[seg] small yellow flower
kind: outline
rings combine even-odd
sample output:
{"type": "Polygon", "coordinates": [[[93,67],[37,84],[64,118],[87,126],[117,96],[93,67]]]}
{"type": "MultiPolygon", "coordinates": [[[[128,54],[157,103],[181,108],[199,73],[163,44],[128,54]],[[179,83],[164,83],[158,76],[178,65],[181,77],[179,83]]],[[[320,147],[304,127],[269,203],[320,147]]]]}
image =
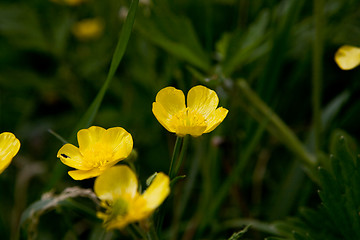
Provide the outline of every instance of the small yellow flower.
{"type": "Polygon", "coordinates": [[[96,18],[92,19],[85,19],[78,22],[72,27],[72,31],[76,38],[80,40],[89,40],[97,38],[102,34],[104,29],[104,25],[102,21],[99,19],[96,18]]]}
{"type": "Polygon", "coordinates": [[[162,173],[158,173],[146,191],[142,195],[138,191],[138,181],[134,172],[127,165],[121,165],[119,166],[115,166],[105,171],[103,174],[96,178],[94,185],[94,191],[101,201],[102,206],[106,209],[105,212],[98,212],[96,215],[104,221],[104,225],[108,230],[116,228],[120,229],[131,223],[143,220],[149,217],[161,204],[170,193],[169,178],[168,176],[162,173]]]}
{"type": "Polygon", "coordinates": [[[348,70],[352,69],[356,67],[360,64],[360,48],[347,45],[343,45],[345,46],[340,47],[336,53],[335,56],[335,60],[339,67],[344,70],[348,70]]]}
{"type": "Polygon", "coordinates": [[[131,134],[121,127],[116,127],[107,129],[95,126],[89,128],[80,130],[77,134],[79,148],[78,148],[71,144],[65,144],[58,152],[57,156],[64,164],[79,170],[68,171],[68,174],[75,180],[81,180],[97,176],[107,169],[114,165],[121,160],[125,159],[132,151],[133,143],[131,134]]]}
{"type": "Polygon", "coordinates": [[[179,136],[182,137],[189,134],[195,137],[212,131],[223,121],[229,111],[222,107],[217,108],[219,101],[219,99],[216,92],[203,86],[199,85],[190,89],[187,95],[187,107],[185,104],[185,97],[183,92],[173,87],[167,87],[159,91],[156,97],[156,100],[153,104],[152,109],[153,113],[159,122],[169,131],[175,133],[179,136]]]}
{"type": "Polygon", "coordinates": [[[9,132],[4,132],[0,134],[0,174],[8,167],[11,162],[13,158],[18,152],[20,148],[20,141],[16,138],[14,134],[9,132]]]}

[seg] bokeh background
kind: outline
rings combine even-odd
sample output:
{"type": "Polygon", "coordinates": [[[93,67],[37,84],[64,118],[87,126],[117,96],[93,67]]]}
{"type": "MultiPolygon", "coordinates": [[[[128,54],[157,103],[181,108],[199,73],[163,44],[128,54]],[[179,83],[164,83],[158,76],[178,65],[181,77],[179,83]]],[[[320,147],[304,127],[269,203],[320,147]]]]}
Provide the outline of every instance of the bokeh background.
{"type": "MultiPolygon", "coordinates": [[[[203,84],[219,93],[220,105],[230,110],[228,116],[216,130],[198,138],[192,138],[181,172],[189,176],[178,184],[169,200],[164,226],[166,236],[173,234],[174,239],[225,239],[248,223],[248,219],[266,223],[296,215],[301,206],[317,206],[320,202],[316,193],[317,187],[304,172],[295,154],[288,150],[287,146],[251,116],[252,104],[240,101],[242,92],[238,89],[238,82],[243,79],[258,95],[294,132],[310,152],[314,152],[312,85],[314,73],[314,38],[320,37],[320,97],[322,124],[319,150],[326,156],[329,151],[329,140],[334,131],[343,130],[356,139],[360,138],[360,68],[343,72],[334,61],[334,53],[342,44],[360,46],[360,2],[356,0],[329,0],[322,3],[321,13],[315,13],[312,0],[172,0],[144,0],[139,3],[131,37],[124,56],[107,92],[93,124],[104,127],[122,126],[132,134],[137,155],[135,162],[141,182],[156,171],[167,172],[176,136],[166,131],[156,120],[150,109],[157,93],[162,87],[173,86],[187,92],[192,86],[203,84]],[[240,170],[216,208],[215,214],[208,219],[207,211],[214,208],[214,200],[238,163],[240,170]],[[320,14],[321,23],[317,31],[314,25],[316,14],[320,14]]],[[[0,131],[12,131],[21,140],[21,149],[9,167],[0,177],[0,239],[26,238],[26,233],[18,233],[20,216],[25,209],[48,191],[58,193],[70,186],[92,187],[93,179],[79,182],[73,180],[67,175],[68,167],[61,165],[55,154],[63,143],[51,131],[70,141],[75,126],[84,114],[105,81],[118,38],[131,1],[118,0],[69,2],[62,0],[3,0],[0,4],[0,131]],[[84,19],[96,20],[85,29],[94,28],[88,35],[76,27],[84,19]]],[[[59,208],[41,216],[36,239],[96,239],[99,223],[75,211],[59,208]]],[[[249,239],[261,239],[272,234],[270,229],[259,224],[246,235],[249,239]]],[[[106,235],[107,239],[121,239],[122,233],[114,232],[106,235]]]]}

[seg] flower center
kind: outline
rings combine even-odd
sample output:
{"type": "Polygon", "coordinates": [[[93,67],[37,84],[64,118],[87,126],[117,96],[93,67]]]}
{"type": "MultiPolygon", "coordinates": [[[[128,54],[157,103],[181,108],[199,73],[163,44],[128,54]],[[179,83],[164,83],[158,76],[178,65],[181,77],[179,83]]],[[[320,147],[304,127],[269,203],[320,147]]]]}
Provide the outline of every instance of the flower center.
{"type": "Polygon", "coordinates": [[[205,130],[207,126],[207,123],[203,115],[192,109],[188,107],[187,108],[181,111],[174,115],[173,116],[169,123],[172,127],[178,136],[186,136],[184,135],[190,134],[193,136],[200,136],[205,130]]]}
{"type": "Polygon", "coordinates": [[[128,202],[125,200],[121,198],[120,198],[116,200],[111,207],[112,207],[112,214],[116,216],[123,216],[127,214],[128,210],[128,202]]]}
{"type": "Polygon", "coordinates": [[[190,127],[206,125],[205,118],[200,114],[196,111],[193,110],[188,107],[187,108],[181,111],[174,115],[172,119],[171,118],[171,123],[175,126],[179,126],[190,127]]]}
{"type": "Polygon", "coordinates": [[[104,145],[100,143],[97,143],[90,147],[84,152],[83,157],[85,161],[85,163],[92,167],[93,168],[98,168],[106,164],[111,161],[113,153],[109,147],[104,145]]]}
{"type": "Polygon", "coordinates": [[[98,211],[98,217],[99,217],[104,220],[104,224],[105,226],[110,224],[114,221],[120,217],[120,218],[124,217],[128,213],[129,205],[127,201],[125,199],[121,198],[117,198],[114,202],[111,203],[107,202],[102,202],[102,204],[106,209],[105,213],[99,213],[98,211]]]}

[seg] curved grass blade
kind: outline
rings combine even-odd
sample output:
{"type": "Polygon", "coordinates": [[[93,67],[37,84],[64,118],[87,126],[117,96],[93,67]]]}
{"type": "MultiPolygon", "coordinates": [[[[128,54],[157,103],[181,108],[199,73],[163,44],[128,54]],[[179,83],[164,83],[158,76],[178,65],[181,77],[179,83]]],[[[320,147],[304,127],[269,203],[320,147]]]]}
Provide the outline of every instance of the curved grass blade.
{"type": "Polygon", "coordinates": [[[119,38],[112,60],[110,68],[108,73],[107,78],[99,92],[94,100],[84,115],[75,128],[71,137],[71,140],[75,138],[77,131],[83,128],[87,128],[92,124],[100,106],[107,89],[114,75],[125,52],[131,33],[134,21],[139,0],[133,0],[131,4],[130,8],[119,38]]]}
{"type": "MultiPolygon", "coordinates": [[[[92,103],[86,112],[76,126],[73,131],[69,139],[70,143],[75,141],[76,134],[80,129],[89,127],[92,124],[100,106],[104,96],[113,77],[125,52],[131,33],[135,18],[137,8],[139,0],[133,0],[130,7],[127,17],[122,28],[116,48],[113,56],[108,74],[105,82],[92,103]]],[[[63,175],[65,171],[65,166],[58,161],[53,172],[52,176],[53,176],[45,190],[50,190],[63,175]]]]}

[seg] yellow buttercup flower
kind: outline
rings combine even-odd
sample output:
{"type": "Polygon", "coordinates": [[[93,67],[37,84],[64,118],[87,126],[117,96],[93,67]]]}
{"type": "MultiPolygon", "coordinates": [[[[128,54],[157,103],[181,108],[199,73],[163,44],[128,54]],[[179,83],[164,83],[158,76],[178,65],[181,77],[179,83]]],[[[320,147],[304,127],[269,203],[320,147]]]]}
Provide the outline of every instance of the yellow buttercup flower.
{"type": "Polygon", "coordinates": [[[138,181],[134,172],[127,165],[122,165],[120,166],[115,166],[105,171],[103,174],[96,178],[94,185],[94,191],[101,201],[101,205],[105,208],[105,212],[98,212],[96,215],[104,221],[104,225],[108,230],[116,228],[120,229],[131,223],[143,220],[149,217],[153,213],[155,209],[161,205],[170,192],[170,181],[168,176],[162,173],[158,173],[146,191],[142,195],[138,191],[138,181]]]}
{"type": "Polygon", "coordinates": [[[14,134],[9,132],[4,132],[0,134],[0,174],[8,167],[11,162],[13,158],[18,152],[20,148],[20,141],[16,138],[14,134]]]}
{"type": "Polygon", "coordinates": [[[167,87],[159,91],[156,97],[156,100],[153,104],[152,109],[153,113],[157,119],[167,130],[176,134],[181,137],[189,134],[196,137],[213,130],[223,121],[229,111],[222,107],[217,108],[219,101],[219,99],[216,92],[203,86],[199,85],[190,89],[187,95],[187,107],[185,104],[185,97],[183,92],[173,87],[167,87]]]}
{"type": "Polygon", "coordinates": [[[340,47],[336,53],[335,56],[335,60],[339,67],[344,70],[349,70],[354,68],[360,65],[360,48],[352,46],[347,45],[343,45],[345,46],[340,47]]]}
{"type": "Polygon", "coordinates": [[[133,141],[131,134],[121,127],[115,127],[107,129],[95,126],[89,128],[80,130],[77,134],[79,148],[78,148],[71,144],[65,144],[58,152],[57,156],[64,164],[79,170],[74,170],[67,172],[74,180],[81,180],[97,176],[121,160],[125,159],[132,151],[133,141]]]}
{"type": "Polygon", "coordinates": [[[80,40],[86,40],[95,39],[99,37],[103,32],[104,28],[104,24],[100,19],[96,18],[92,19],[85,19],[78,22],[74,24],[73,28],[72,26],[72,31],[76,38],[80,40]]]}

